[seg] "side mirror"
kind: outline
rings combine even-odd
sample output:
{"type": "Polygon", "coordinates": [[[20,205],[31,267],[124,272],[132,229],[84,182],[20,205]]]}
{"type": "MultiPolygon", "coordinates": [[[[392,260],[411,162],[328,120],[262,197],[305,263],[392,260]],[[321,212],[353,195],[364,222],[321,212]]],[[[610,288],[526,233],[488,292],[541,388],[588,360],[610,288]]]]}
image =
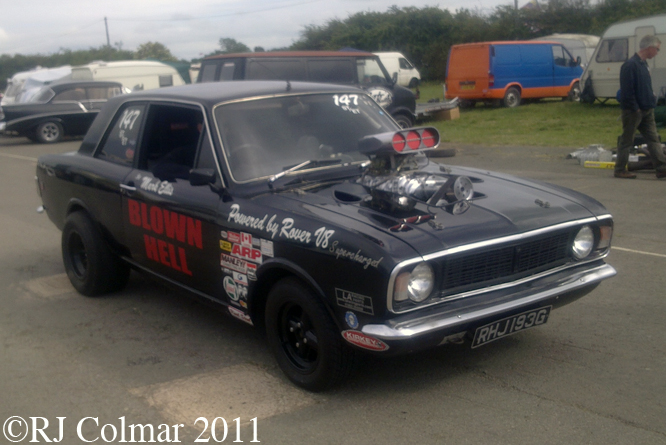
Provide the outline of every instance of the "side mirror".
{"type": "Polygon", "coordinates": [[[203,169],[194,169],[190,171],[189,177],[189,181],[192,186],[199,186],[211,184],[215,184],[216,176],[215,170],[211,169],[201,168],[203,169]]]}
{"type": "Polygon", "coordinates": [[[393,84],[396,84],[398,79],[398,73],[396,72],[394,72],[391,79],[393,84]]]}
{"type": "Polygon", "coordinates": [[[576,58],[576,64],[577,66],[581,65],[581,58],[582,57],[578,56],[576,58]]]}

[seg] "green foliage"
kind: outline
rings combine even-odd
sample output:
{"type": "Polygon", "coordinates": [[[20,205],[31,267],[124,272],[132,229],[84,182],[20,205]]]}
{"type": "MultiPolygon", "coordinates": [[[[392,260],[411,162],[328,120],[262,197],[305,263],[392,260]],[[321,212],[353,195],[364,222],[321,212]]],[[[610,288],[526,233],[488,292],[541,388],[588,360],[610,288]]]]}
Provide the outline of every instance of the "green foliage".
{"type": "Polygon", "coordinates": [[[179,61],[171,52],[166,46],[161,43],[157,42],[147,42],[140,45],[134,54],[134,59],[151,59],[168,62],[174,62],[179,61]]]}

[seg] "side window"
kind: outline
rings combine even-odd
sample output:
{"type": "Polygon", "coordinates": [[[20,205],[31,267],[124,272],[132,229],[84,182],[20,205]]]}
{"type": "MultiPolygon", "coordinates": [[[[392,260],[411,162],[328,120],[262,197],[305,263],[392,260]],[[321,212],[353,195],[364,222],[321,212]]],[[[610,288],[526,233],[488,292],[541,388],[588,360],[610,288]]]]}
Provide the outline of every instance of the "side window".
{"type": "Polygon", "coordinates": [[[603,40],[600,45],[599,49],[596,56],[596,61],[600,63],[623,62],[627,60],[628,56],[628,39],[622,38],[618,39],[603,40]]]}
{"type": "Polygon", "coordinates": [[[257,80],[307,80],[304,64],[301,60],[291,60],[287,59],[273,60],[256,59],[247,61],[247,67],[246,78],[257,80]]]}
{"type": "Polygon", "coordinates": [[[52,102],[67,101],[86,101],[86,93],[84,88],[73,88],[57,93],[52,102]]]}
{"type": "Polygon", "coordinates": [[[163,180],[189,179],[189,172],[193,167],[203,128],[203,113],[198,108],[167,104],[152,104],[149,109],[141,144],[141,157],[139,161],[139,168],[151,172],[154,176],[163,180]]]}
{"type": "Polygon", "coordinates": [[[119,87],[90,87],[86,89],[88,100],[106,100],[122,93],[119,87]]]}
{"type": "Polygon", "coordinates": [[[131,105],[119,111],[109,133],[108,133],[100,151],[98,152],[97,157],[108,160],[115,163],[131,166],[133,162],[137,146],[137,140],[142,123],[145,117],[145,112],[146,106],[143,104],[139,105],[131,105]]]}
{"type": "Polygon", "coordinates": [[[216,81],[217,63],[203,63],[201,69],[201,78],[200,82],[212,82],[216,81]]]}
{"type": "Polygon", "coordinates": [[[308,61],[309,77],[309,81],[339,83],[346,83],[351,84],[355,83],[354,68],[350,60],[320,60],[314,59],[308,61]]]}
{"type": "Polygon", "coordinates": [[[407,60],[404,58],[399,58],[399,65],[401,69],[403,69],[410,70],[414,68],[412,64],[407,60]]]}
{"type": "Polygon", "coordinates": [[[553,57],[554,63],[556,66],[567,66],[567,60],[562,46],[557,45],[553,45],[552,48],[553,57]]]}
{"type": "Polygon", "coordinates": [[[212,169],[217,171],[217,168],[214,156],[213,155],[213,149],[211,145],[210,141],[206,133],[205,129],[201,129],[203,134],[200,151],[196,164],[196,168],[203,168],[212,169]]]}
{"type": "Polygon", "coordinates": [[[229,81],[234,79],[234,75],[235,69],[236,66],[234,62],[227,62],[225,63],[224,63],[221,69],[219,80],[222,81],[229,81]]]}
{"type": "Polygon", "coordinates": [[[165,87],[172,86],[173,84],[173,76],[171,75],[160,75],[159,78],[159,87],[165,87]]]}

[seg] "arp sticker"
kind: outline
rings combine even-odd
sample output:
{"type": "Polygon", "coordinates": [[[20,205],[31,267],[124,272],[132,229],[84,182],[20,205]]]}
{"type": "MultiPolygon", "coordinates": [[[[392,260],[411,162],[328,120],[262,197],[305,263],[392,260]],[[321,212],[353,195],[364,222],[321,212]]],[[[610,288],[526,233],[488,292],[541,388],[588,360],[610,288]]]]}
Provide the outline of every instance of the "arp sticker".
{"type": "Polygon", "coordinates": [[[342,332],[343,338],[350,343],[364,349],[375,351],[385,351],[389,349],[389,346],[381,340],[371,337],[359,331],[353,330],[347,330],[342,332]]]}

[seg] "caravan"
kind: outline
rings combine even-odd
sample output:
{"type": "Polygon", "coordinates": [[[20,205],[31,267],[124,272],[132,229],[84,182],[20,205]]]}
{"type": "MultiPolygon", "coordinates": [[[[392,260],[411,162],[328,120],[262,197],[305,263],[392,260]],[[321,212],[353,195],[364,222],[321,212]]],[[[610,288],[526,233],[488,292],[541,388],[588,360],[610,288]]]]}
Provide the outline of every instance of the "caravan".
{"type": "MultiPolygon", "coordinates": [[[[583,89],[580,100],[591,103],[598,99],[604,102],[610,98],[616,98],[620,85],[620,70],[623,63],[639,51],[640,40],[647,35],[656,35],[662,42],[666,42],[666,13],[643,18],[617,23],[611,26],[606,30],[581,78],[583,89]]],[[[666,53],[660,53],[652,59],[646,61],[651,72],[653,91],[662,102],[666,96],[666,53]]]]}
{"type": "Polygon", "coordinates": [[[71,77],[72,80],[93,80],[116,81],[122,83],[125,88],[132,91],[146,90],[163,87],[183,85],[185,82],[182,77],[174,67],[160,62],[154,61],[134,60],[132,61],[96,62],[81,66],[73,67],[71,77]]]}

